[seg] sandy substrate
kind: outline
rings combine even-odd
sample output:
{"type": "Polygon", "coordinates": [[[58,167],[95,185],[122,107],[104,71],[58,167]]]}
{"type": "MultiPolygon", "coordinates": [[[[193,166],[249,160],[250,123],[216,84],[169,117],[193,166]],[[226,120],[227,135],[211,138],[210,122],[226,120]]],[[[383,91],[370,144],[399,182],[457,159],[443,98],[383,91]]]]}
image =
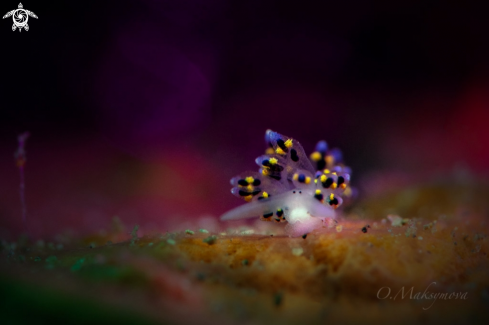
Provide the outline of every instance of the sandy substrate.
{"type": "Polygon", "coordinates": [[[460,185],[457,192],[444,183],[401,190],[357,203],[335,221],[331,221],[303,238],[289,238],[283,234],[283,225],[259,221],[250,223],[197,221],[183,225],[179,231],[161,233],[155,230],[146,230],[141,238],[136,227],[132,232],[115,220],[111,229],[80,238],[59,236],[53,241],[31,241],[25,236],[14,242],[2,241],[2,255],[0,265],[2,292],[9,302],[1,310],[4,319],[19,323],[60,320],[70,323],[99,322],[124,324],[189,323],[303,324],[396,322],[401,323],[486,323],[489,300],[489,263],[487,255],[489,251],[486,192],[485,184],[460,185]],[[463,197],[459,193],[473,193],[463,197]]]}

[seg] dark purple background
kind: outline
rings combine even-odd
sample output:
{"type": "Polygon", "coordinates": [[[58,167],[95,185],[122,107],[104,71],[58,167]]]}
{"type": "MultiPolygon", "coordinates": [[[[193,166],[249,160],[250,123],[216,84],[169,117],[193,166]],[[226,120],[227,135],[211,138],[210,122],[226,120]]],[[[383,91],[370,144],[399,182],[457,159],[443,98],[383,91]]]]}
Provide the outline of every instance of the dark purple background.
{"type": "MultiPolygon", "coordinates": [[[[489,165],[489,91],[488,4],[484,2],[408,1],[263,1],[184,0],[166,1],[23,2],[24,8],[34,11],[40,19],[29,18],[30,31],[11,32],[11,19],[2,20],[0,27],[2,69],[1,82],[0,154],[3,180],[0,185],[5,200],[0,210],[4,228],[14,227],[10,220],[17,220],[18,177],[13,158],[17,134],[29,129],[33,136],[28,140],[27,197],[31,218],[48,229],[46,215],[73,214],[64,223],[51,216],[57,226],[74,225],[88,228],[98,219],[102,228],[112,214],[134,209],[136,217],[125,216],[129,221],[148,220],[160,210],[192,216],[200,212],[216,215],[239,203],[228,192],[228,179],[244,169],[255,169],[254,158],[262,152],[264,131],[269,128],[298,139],[309,153],[317,140],[322,139],[342,148],[357,180],[375,172],[428,173],[464,165],[478,172],[486,172],[489,165]],[[110,188],[132,185],[114,185],[111,175],[132,158],[146,172],[149,165],[163,166],[184,178],[166,182],[165,177],[150,191],[134,191],[118,198],[110,188]],[[75,184],[77,178],[95,179],[83,189],[94,199],[87,201],[75,184]],[[92,223],[74,222],[83,219],[80,209],[95,210],[92,223]],[[210,186],[212,194],[204,188],[190,196],[185,189],[195,188],[196,181],[210,186]],[[183,180],[182,196],[177,200],[167,193],[183,180]],[[123,203],[134,197],[143,198],[129,208],[122,208],[123,203]],[[110,169],[100,161],[113,159],[110,169]],[[62,202],[46,204],[49,198],[62,202]]],[[[0,5],[5,13],[18,5],[13,2],[0,5]]],[[[123,171],[138,180],[134,167],[123,171]]]]}

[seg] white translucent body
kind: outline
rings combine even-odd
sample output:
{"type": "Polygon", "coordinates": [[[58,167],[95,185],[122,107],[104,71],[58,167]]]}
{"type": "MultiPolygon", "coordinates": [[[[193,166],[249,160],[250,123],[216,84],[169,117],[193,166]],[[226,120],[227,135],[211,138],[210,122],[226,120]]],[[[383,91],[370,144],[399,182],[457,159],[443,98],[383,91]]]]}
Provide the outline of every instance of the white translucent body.
{"type": "Polygon", "coordinates": [[[221,220],[235,220],[256,217],[272,212],[274,213],[279,209],[283,209],[285,218],[288,223],[286,227],[286,232],[291,236],[301,236],[308,233],[322,225],[322,221],[327,218],[335,218],[335,211],[331,206],[323,204],[314,197],[311,191],[298,189],[294,189],[281,194],[276,195],[264,200],[255,201],[245,204],[227,212],[221,216],[221,220]]]}

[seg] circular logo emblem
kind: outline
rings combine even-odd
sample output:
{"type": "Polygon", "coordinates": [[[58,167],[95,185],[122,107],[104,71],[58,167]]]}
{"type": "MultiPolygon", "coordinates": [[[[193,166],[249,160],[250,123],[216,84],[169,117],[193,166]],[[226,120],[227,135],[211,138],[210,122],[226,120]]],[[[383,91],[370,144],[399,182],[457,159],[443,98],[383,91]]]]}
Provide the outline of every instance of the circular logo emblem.
{"type": "Polygon", "coordinates": [[[28,19],[28,15],[26,11],[22,9],[18,9],[14,11],[13,18],[14,24],[18,27],[24,27],[27,23],[28,19]]]}

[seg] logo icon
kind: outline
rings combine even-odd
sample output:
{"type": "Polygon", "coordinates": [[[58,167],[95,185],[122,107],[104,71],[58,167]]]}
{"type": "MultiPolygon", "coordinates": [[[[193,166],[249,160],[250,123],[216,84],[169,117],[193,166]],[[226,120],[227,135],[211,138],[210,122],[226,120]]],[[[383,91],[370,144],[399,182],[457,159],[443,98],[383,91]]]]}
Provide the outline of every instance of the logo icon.
{"type": "Polygon", "coordinates": [[[30,16],[37,19],[39,17],[36,15],[31,11],[23,9],[23,7],[22,3],[19,3],[18,8],[9,12],[3,16],[3,19],[7,18],[11,16],[13,17],[13,21],[14,23],[12,26],[12,31],[16,31],[17,27],[20,33],[23,27],[27,32],[29,29],[29,27],[27,23],[28,21],[28,17],[30,16]]]}

